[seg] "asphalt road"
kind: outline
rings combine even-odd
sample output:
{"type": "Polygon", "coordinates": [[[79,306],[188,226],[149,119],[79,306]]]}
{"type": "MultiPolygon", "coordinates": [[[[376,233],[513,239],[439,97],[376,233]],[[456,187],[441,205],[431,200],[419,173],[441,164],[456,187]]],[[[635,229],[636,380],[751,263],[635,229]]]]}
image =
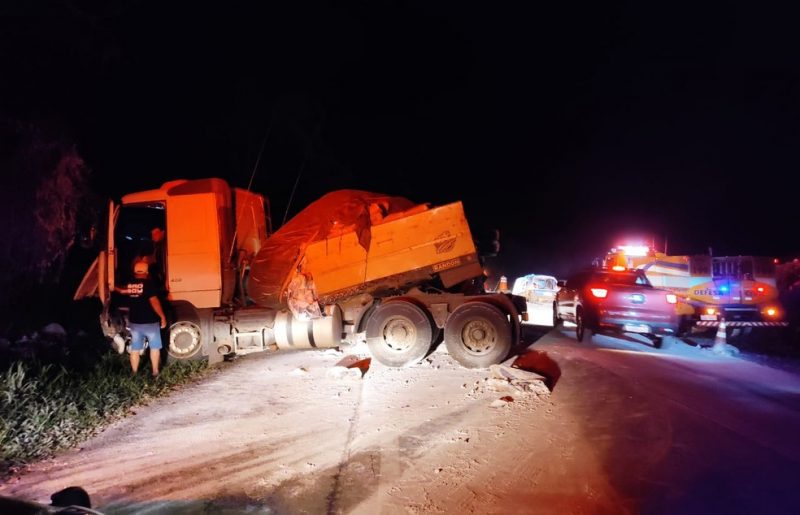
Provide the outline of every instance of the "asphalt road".
{"type": "Polygon", "coordinates": [[[565,395],[593,449],[604,449],[604,468],[616,490],[642,513],[800,513],[799,479],[800,447],[800,376],[734,357],[716,356],[709,350],[689,346],[676,339],[668,340],[664,349],[653,349],[643,337],[594,336],[582,345],[570,340],[574,333],[569,329],[560,329],[532,346],[546,352],[562,366],[562,378],[552,396],[559,399],[561,388],[575,391],[565,395]]]}

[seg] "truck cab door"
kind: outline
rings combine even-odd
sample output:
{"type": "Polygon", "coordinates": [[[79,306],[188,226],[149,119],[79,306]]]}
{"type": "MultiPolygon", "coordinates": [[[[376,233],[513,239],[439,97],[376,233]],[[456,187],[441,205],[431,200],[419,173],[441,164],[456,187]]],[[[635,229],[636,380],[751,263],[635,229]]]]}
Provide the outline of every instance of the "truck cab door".
{"type": "Polygon", "coordinates": [[[115,274],[116,254],[114,239],[114,229],[119,210],[110,200],[108,215],[108,231],[106,248],[102,250],[89,268],[84,276],[73,297],[74,301],[90,297],[99,297],[103,306],[103,312],[106,313],[110,299],[110,294],[114,287],[115,274]]]}

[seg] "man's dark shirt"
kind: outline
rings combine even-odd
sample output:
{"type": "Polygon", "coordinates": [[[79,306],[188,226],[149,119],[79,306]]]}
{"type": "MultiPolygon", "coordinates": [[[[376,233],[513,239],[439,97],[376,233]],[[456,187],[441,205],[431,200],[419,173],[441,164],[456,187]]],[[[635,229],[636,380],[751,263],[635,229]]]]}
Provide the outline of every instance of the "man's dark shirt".
{"type": "Polygon", "coordinates": [[[147,324],[160,322],[160,317],[154,310],[150,303],[150,297],[158,297],[158,290],[154,283],[148,278],[138,279],[133,278],[126,286],[129,299],[129,322],[137,324],[147,324]]]}

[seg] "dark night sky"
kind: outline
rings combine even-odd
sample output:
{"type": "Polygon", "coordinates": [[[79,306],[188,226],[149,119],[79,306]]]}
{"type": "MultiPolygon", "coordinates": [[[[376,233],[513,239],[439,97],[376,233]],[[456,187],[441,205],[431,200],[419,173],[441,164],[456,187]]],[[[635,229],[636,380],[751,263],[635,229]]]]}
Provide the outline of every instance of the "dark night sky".
{"type": "Polygon", "coordinates": [[[503,253],[494,266],[511,276],[531,272],[564,274],[631,234],[668,241],[671,253],[702,253],[711,245],[715,253],[785,255],[800,251],[795,211],[800,113],[800,47],[792,14],[757,4],[704,7],[698,3],[592,2],[510,8],[493,2],[259,2],[177,7],[160,2],[112,1],[21,2],[0,7],[0,116],[55,125],[68,132],[93,170],[96,189],[108,196],[154,187],[171,178],[224,177],[235,185],[246,186],[264,135],[270,132],[253,187],[271,198],[274,219],[281,220],[293,185],[305,160],[290,215],[327,191],[344,187],[381,191],[435,204],[462,199],[473,224],[500,228],[503,253]]]}

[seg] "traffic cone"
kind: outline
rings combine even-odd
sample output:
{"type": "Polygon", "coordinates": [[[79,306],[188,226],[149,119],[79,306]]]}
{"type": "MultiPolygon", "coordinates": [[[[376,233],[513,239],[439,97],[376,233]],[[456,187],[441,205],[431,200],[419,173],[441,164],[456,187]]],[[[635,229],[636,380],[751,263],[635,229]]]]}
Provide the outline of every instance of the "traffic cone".
{"type": "Polygon", "coordinates": [[[720,321],[715,337],[714,346],[726,345],[726,336],[727,332],[726,323],[724,317],[720,321]]]}
{"type": "Polygon", "coordinates": [[[726,341],[726,323],[724,317],[720,321],[713,345],[711,351],[716,354],[730,356],[736,354],[736,349],[728,345],[726,341]]]}
{"type": "Polygon", "coordinates": [[[497,291],[502,293],[506,293],[509,291],[507,277],[505,276],[501,276],[497,290],[497,291]]]}

